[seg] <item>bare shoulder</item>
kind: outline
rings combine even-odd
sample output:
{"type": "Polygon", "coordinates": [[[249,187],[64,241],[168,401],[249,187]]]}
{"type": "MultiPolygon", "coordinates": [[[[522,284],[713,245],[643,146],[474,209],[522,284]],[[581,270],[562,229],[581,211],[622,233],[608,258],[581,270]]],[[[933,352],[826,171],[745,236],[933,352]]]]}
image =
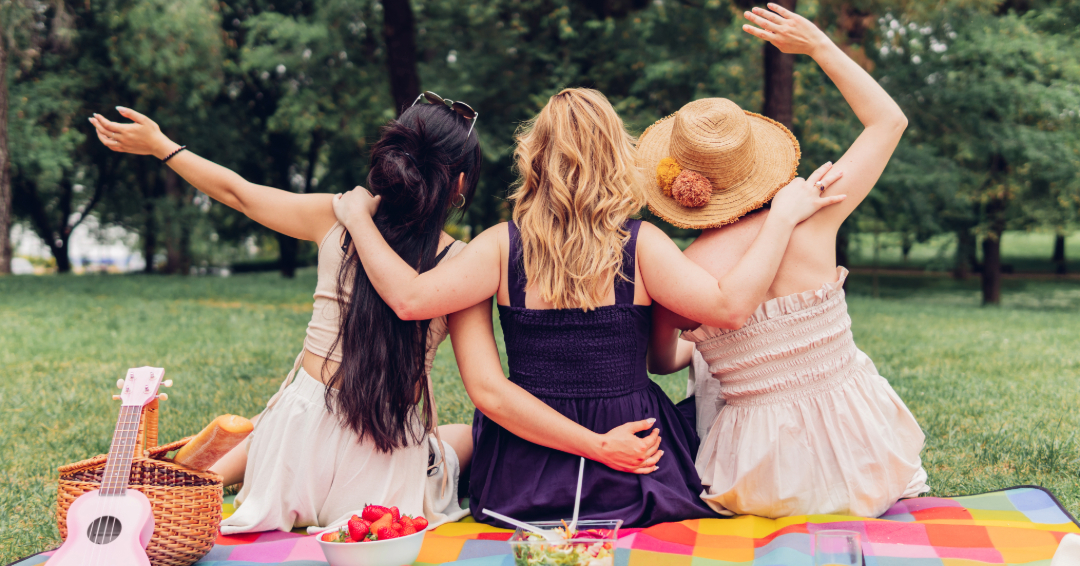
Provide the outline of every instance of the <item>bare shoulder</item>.
{"type": "Polygon", "coordinates": [[[485,245],[490,245],[490,243],[497,243],[501,245],[509,240],[509,222],[501,222],[486,229],[474,238],[472,242],[485,242],[485,245]]]}
{"type": "Polygon", "coordinates": [[[465,248],[473,254],[480,253],[486,257],[488,254],[501,252],[508,248],[509,234],[507,222],[502,222],[486,229],[471,240],[465,248]]]}
{"type": "Polygon", "coordinates": [[[647,248],[658,246],[662,246],[666,244],[675,245],[669,236],[658,227],[647,221],[642,221],[638,234],[638,245],[647,248]]]}

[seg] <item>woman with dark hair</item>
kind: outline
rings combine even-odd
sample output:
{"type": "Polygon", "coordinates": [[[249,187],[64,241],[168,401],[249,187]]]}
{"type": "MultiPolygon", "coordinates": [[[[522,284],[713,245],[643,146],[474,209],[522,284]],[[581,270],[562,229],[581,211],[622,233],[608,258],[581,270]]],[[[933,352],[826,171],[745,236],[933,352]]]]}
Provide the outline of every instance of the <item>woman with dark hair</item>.
{"type": "MultiPolygon", "coordinates": [[[[403,514],[426,516],[433,525],[464,516],[457,502],[457,476],[472,456],[467,425],[438,426],[429,373],[437,347],[447,335],[447,317],[418,321],[401,321],[374,290],[354,251],[363,242],[352,242],[334,214],[331,194],[297,194],[247,182],[232,171],[197,156],[165,137],[154,122],[135,111],[117,108],[133,124],[114,123],[97,114],[91,120],[102,143],[115,151],[158,157],[196,188],[269,228],[295,238],[319,243],[318,276],[313,313],[303,348],[290,375],[257,418],[253,437],[211,468],[224,476],[226,485],[243,482],[236,513],[221,524],[224,534],[340,524],[368,503],[398,506],[403,514]]],[[[473,124],[476,114],[463,105],[415,104],[385,127],[373,148],[367,185],[384,203],[375,220],[382,235],[399,255],[422,273],[465,247],[442,230],[451,211],[467,209],[477,183],[482,155],[473,124]]],[[[428,101],[443,102],[429,94],[428,101]]]]}

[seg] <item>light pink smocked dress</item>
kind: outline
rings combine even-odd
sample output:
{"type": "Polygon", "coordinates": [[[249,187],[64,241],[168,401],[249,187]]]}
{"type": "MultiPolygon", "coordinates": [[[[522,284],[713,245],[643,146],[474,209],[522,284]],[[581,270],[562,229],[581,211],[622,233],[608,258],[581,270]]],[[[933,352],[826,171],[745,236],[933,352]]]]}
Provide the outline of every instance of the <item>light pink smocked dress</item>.
{"type": "Polygon", "coordinates": [[[925,436],[909,410],[867,356],[854,345],[843,287],[848,270],[840,267],[836,283],[824,284],[821,288],[763,302],[743,328],[733,331],[704,326],[681,335],[694,343],[714,379],[707,383],[698,376],[698,416],[709,424],[695,463],[706,490],[702,497],[718,512],[756,515],[773,518],[809,514],[841,514],[875,518],[898,500],[930,491],[920,457],[925,436]],[[709,390],[723,399],[723,404],[700,395],[709,390]]]}

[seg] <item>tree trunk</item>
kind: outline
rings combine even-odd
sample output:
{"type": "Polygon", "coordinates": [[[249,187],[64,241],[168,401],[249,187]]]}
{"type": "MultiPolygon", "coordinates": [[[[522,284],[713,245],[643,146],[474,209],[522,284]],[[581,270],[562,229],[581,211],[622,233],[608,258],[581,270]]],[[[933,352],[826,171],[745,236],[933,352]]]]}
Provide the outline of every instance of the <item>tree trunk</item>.
{"type": "Polygon", "coordinates": [[[6,79],[6,72],[8,63],[6,37],[3,24],[0,22],[0,275],[11,274],[12,245],[10,240],[13,204],[8,146],[8,122],[7,118],[8,102],[8,93],[6,79]]]}
{"type": "Polygon", "coordinates": [[[57,242],[50,242],[49,245],[50,250],[57,263],[57,273],[63,274],[70,273],[72,269],[72,264],[70,260],[68,247],[69,237],[66,237],[57,242]]]}
{"type": "Polygon", "coordinates": [[[280,233],[275,234],[279,244],[279,267],[281,275],[286,278],[295,278],[298,260],[299,240],[280,233]]]}
{"type": "Polygon", "coordinates": [[[157,224],[154,215],[154,207],[151,201],[147,201],[144,207],[145,217],[143,235],[142,234],[144,260],[145,264],[144,269],[144,273],[151,274],[155,272],[154,263],[157,245],[157,224]]]}
{"type": "Polygon", "coordinates": [[[836,252],[836,261],[837,265],[846,267],[850,265],[849,250],[850,241],[847,231],[842,229],[837,233],[835,245],[836,252]]]}
{"type": "Polygon", "coordinates": [[[168,200],[167,214],[164,227],[166,254],[166,264],[163,269],[163,273],[186,275],[190,274],[191,260],[189,251],[190,235],[190,227],[185,216],[185,200],[184,190],[179,175],[169,167],[164,169],[164,187],[166,196],[168,200]]]}
{"type": "MultiPolygon", "coordinates": [[[[764,95],[763,114],[791,129],[793,120],[794,64],[794,56],[790,54],[785,54],[771,44],[766,42],[763,47],[764,53],[764,95]]],[[[796,10],[796,0],[777,0],[778,4],[793,12],[796,10]]]]}
{"type": "Polygon", "coordinates": [[[156,217],[157,176],[155,171],[151,172],[146,165],[147,160],[141,159],[137,161],[137,175],[140,182],[143,201],[143,207],[144,223],[142,237],[144,261],[145,260],[144,273],[150,274],[155,272],[154,263],[154,257],[156,253],[158,241],[158,225],[156,217]]]}
{"type": "MultiPolygon", "coordinates": [[[[850,235],[851,231],[845,221],[841,226],[836,234],[835,245],[835,257],[836,265],[850,268],[850,258],[849,254],[850,242],[850,235]]],[[[844,291],[848,290],[846,278],[843,284],[844,291]]]]}
{"type": "Polygon", "coordinates": [[[1055,237],[1053,256],[1052,260],[1055,265],[1055,273],[1062,275],[1067,274],[1066,250],[1065,246],[1066,242],[1066,236],[1062,233],[1058,233],[1055,237]]]}
{"type": "Polygon", "coordinates": [[[983,251],[982,280],[983,305],[999,305],[1001,297],[1001,240],[1005,225],[1005,215],[1007,203],[1004,197],[995,197],[987,203],[987,216],[990,224],[989,231],[982,244],[983,251]]]}
{"type": "Polygon", "coordinates": [[[395,109],[399,115],[413,102],[419,93],[420,87],[417,66],[417,54],[415,36],[415,23],[412,9],[409,0],[383,0],[384,12],[383,34],[387,49],[387,61],[390,81],[391,93],[395,102],[395,109]]]}
{"type": "Polygon", "coordinates": [[[982,284],[983,305],[999,305],[1001,292],[1001,276],[1000,233],[990,233],[982,241],[983,255],[982,284]]]}
{"type": "MultiPolygon", "coordinates": [[[[991,193],[990,197],[985,206],[985,215],[988,231],[983,243],[982,287],[983,297],[983,305],[1000,305],[1001,287],[1001,239],[1006,226],[1006,215],[1008,203],[1008,192],[1002,188],[1000,193],[995,194],[991,193]]],[[[1002,155],[995,154],[991,156],[989,165],[990,175],[988,181],[994,184],[1008,172],[1008,163],[1002,155]]],[[[992,184],[990,190],[995,189],[992,184]]]]}
{"type": "Polygon", "coordinates": [[[955,279],[962,280],[966,280],[975,266],[976,260],[976,242],[975,237],[967,226],[957,231],[957,246],[955,254],[953,275],[955,279]]]}

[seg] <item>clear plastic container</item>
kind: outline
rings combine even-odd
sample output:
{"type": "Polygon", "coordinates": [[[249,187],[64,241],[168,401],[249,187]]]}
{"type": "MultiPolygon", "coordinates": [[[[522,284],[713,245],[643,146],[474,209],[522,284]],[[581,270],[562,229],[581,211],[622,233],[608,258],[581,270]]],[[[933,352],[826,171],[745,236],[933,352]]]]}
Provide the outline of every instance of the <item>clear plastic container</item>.
{"type": "MultiPolygon", "coordinates": [[[[515,566],[615,566],[615,547],[622,520],[579,520],[576,533],[571,539],[561,542],[551,542],[536,534],[518,528],[509,540],[514,558],[515,566]]],[[[529,523],[543,529],[564,528],[566,523],[559,521],[529,523]]]]}

